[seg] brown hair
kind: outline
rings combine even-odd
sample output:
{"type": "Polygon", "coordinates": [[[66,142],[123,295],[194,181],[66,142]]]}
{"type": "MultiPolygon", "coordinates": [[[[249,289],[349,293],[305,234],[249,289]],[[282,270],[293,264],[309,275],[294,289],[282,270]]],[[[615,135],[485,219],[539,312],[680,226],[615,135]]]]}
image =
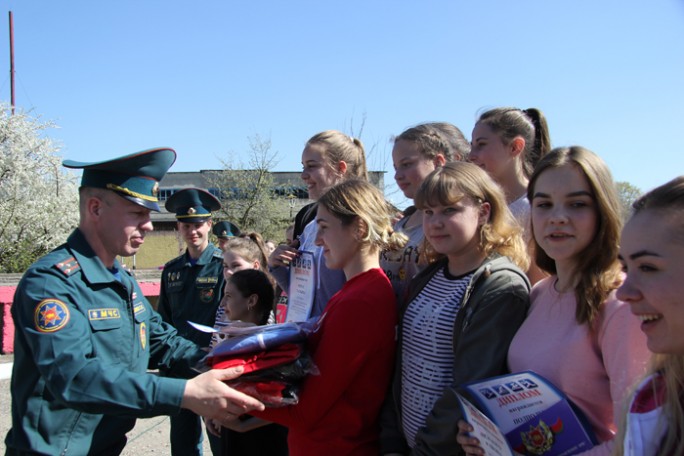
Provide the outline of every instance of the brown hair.
{"type": "Polygon", "coordinates": [[[270,277],[261,270],[251,269],[237,271],[226,280],[232,283],[245,299],[252,295],[257,295],[258,299],[256,309],[258,320],[255,324],[262,325],[267,324],[269,317],[274,306],[275,298],[275,292],[273,284],[270,277]]]}
{"type": "Polygon", "coordinates": [[[467,156],[470,151],[470,145],[460,130],[454,125],[444,122],[434,122],[418,125],[407,129],[398,136],[394,138],[395,142],[401,140],[414,143],[417,147],[419,153],[429,160],[434,159],[438,153],[442,153],[447,161],[462,160],[467,156]]]}
{"type": "MultiPolygon", "coordinates": [[[[650,191],[636,200],[632,206],[634,215],[647,210],[653,210],[661,212],[664,217],[673,217],[680,221],[684,215],[684,176],[678,176],[670,181],[650,191]]],[[[684,242],[684,230],[681,229],[683,225],[680,223],[674,224],[675,228],[673,234],[674,238],[680,242],[684,242]]]]}
{"type": "Polygon", "coordinates": [[[233,252],[247,261],[259,261],[261,270],[267,273],[268,269],[267,261],[268,257],[262,236],[256,232],[246,232],[248,233],[243,233],[238,237],[233,237],[229,238],[224,247],[224,251],[228,251],[233,252]]]}
{"type": "MultiPolygon", "coordinates": [[[[529,182],[527,193],[528,200],[534,205],[535,184],[539,176],[548,169],[560,168],[566,166],[574,166],[580,171],[587,181],[591,189],[597,212],[597,230],[593,239],[583,251],[577,254],[577,263],[573,273],[578,282],[575,292],[577,300],[576,320],[580,324],[586,323],[593,324],[600,307],[610,292],[620,285],[620,266],[618,261],[619,241],[622,224],[621,209],[614,182],[610,171],[605,163],[598,155],[580,146],[555,148],[539,162],[529,182]]],[[[534,225],[532,227],[535,257],[536,264],[543,270],[556,275],[555,261],[546,254],[534,237],[534,225]]]]}
{"type": "Polygon", "coordinates": [[[551,148],[550,138],[546,120],[542,112],[535,108],[522,109],[506,107],[492,109],[482,114],[477,122],[488,126],[502,141],[506,146],[517,137],[522,137],[525,141],[525,147],[521,155],[522,169],[525,176],[529,178],[539,160],[547,154],[551,148]]]}

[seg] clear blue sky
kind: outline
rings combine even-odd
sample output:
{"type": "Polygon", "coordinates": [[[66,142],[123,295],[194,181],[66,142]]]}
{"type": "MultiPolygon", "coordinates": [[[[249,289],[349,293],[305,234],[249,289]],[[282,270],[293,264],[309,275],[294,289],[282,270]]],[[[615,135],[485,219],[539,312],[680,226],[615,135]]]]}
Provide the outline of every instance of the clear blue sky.
{"type": "MultiPolygon", "coordinates": [[[[393,183],[390,137],[419,122],[448,120],[461,128],[469,139],[478,111],[497,106],[538,107],[546,113],[554,146],[580,144],[600,154],[609,164],[616,180],[628,181],[645,190],[684,172],[684,0],[462,1],[251,1],[205,0],[196,2],[167,0],[70,1],[6,0],[0,18],[0,99],[10,99],[8,10],[14,14],[17,105],[60,125],[48,134],[63,144],[62,156],[80,161],[105,159],[156,146],[172,146],[179,154],[172,172],[221,168],[218,157],[245,156],[250,135],[269,137],[280,158],[276,171],[299,170],[302,146],[311,135],[325,129],[357,130],[366,116],[361,138],[371,151],[370,169],[387,170],[386,183],[393,183]]],[[[391,199],[402,200],[390,189],[391,199]]]]}

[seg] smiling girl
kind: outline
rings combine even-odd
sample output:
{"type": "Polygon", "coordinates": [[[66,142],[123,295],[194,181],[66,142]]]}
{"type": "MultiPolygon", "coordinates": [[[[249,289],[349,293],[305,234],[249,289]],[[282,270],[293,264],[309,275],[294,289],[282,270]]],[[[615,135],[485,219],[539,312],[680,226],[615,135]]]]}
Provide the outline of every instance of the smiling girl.
{"type": "MultiPolygon", "coordinates": [[[[367,180],[366,160],[363,144],[357,139],[335,130],[330,130],[316,134],[307,142],[302,155],[302,169],[301,177],[307,187],[309,198],[316,200],[332,186],[349,179],[358,179],[367,180]]],[[[291,245],[278,245],[268,259],[271,273],[283,290],[289,290],[289,263],[303,251],[313,252],[314,268],[316,272],[316,281],[313,300],[309,317],[320,316],[328,301],[344,284],[345,278],[341,271],[328,268],[323,260],[321,250],[315,244],[317,225],[314,220],[317,205],[313,204],[304,208],[297,214],[294,233],[295,239],[291,245]]]]}
{"type": "MultiPolygon", "coordinates": [[[[231,237],[224,243],[223,254],[223,275],[226,281],[236,272],[247,269],[251,269],[260,270],[268,275],[266,252],[261,235],[255,232],[248,233],[243,233],[237,237],[231,237]]],[[[223,326],[230,321],[225,312],[225,306],[222,302],[217,309],[214,328],[218,330],[223,326]]],[[[212,335],[210,348],[212,348],[225,338],[225,333],[215,332],[212,335]]],[[[275,317],[274,312],[269,312],[269,323],[275,322],[275,317]]],[[[276,304],[272,302],[272,307],[276,304]]]]}
{"type": "MultiPolygon", "coordinates": [[[[235,237],[231,237],[224,243],[223,260],[223,274],[225,279],[224,294],[216,316],[215,330],[232,321],[240,320],[262,325],[274,322],[273,308],[275,304],[272,278],[267,272],[265,247],[261,235],[255,232],[247,232],[235,237]]],[[[246,433],[239,433],[221,426],[217,423],[209,421],[206,428],[221,437],[221,454],[233,456],[252,454],[287,455],[287,429],[274,423],[246,433]]],[[[214,332],[212,336],[211,348],[226,338],[225,333],[214,332]]]]}
{"type": "Polygon", "coordinates": [[[223,273],[226,280],[235,272],[246,269],[257,269],[268,273],[267,262],[268,255],[262,238],[260,234],[255,232],[249,232],[243,233],[239,236],[230,238],[225,244],[223,256],[223,273]]]}
{"type": "Polygon", "coordinates": [[[458,416],[457,402],[447,389],[466,382],[506,373],[506,355],[510,341],[526,314],[529,304],[529,282],[521,269],[527,267],[528,259],[519,227],[508,210],[502,190],[483,170],[471,163],[451,162],[433,171],[422,183],[415,196],[416,207],[423,211],[423,226],[426,242],[425,252],[430,264],[417,275],[410,285],[407,300],[402,304],[397,359],[392,389],[383,411],[382,424],[382,454],[453,454],[458,416]]]}
{"type": "Polygon", "coordinates": [[[269,315],[272,310],[275,296],[273,285],[270,279],[263,271],[256,269],[243,269],[234,273],[227,278],[225,287],[224,298],[221,303],[224,308],[227,317],[232,321],[241,321],[261,325],[268,324],[269,315]]]}
{"type": "MultiPolygon", "coordinates": [[[[451,124],[443,123],[419,125],[408,129],[395,138],[392,154],[395,181],[406,197],[412,201],[423,180],[435,169],[453,160],[462,160],[468,152],[469,146],[460,130],[451,124]]],[[[411,206],[404,211],[404,216],[394,224],[394,229],[407,235],[409,240],[402,249],[381,252],[381,265],[391,282],[398,300],[401,300],[410,281],[427,263],[422,256],[421,245],[424,239],[422,226],[423,212],[411,206]]]]}
{"type": "MultiPolygon", "coordinates": [[[[546,378],[563,392],[584,413],[600,444],[582,455],[607,455],[611,452],[616,420],[620,416],[622,403],[633,383],[642,375],[649,356],[636,319],[629,313],[629,306],[615,297],[615,291],[621,281],[620,266],[617,259],[621,222],[620,207],[613,180],[605,163],[595,154],[581,147],[556,148],[539,162],[530,180],[528,197],[532,204],[532,229],[536,247],[536,263],[551,276],[536,284],[530,295],[531,305],[529,314],[513,339],[508,354],[508,365],[513,373],[531,369],[546,378]]],[[[475,439],[467,436],[471,428],[463,423],[457,440],[469,454],[484,454],[475,439]]]]}
{"type": "Polygon", "coordinates": [[[625,438],[618,440],[621,444],[614,454],[636,456],[673,455],[684,454],[684,335],[684,308],[682,298],[684,291],[684,176],[680,176],[648,193],[634,203],[634,213],[624,228],[620,248],[620,259],[627,277],[617,292],[618,297],[629,304],[632,312],[641,322],[641,330],[646,334],[648,348],[656,353],[648,375],[633,396],[627,417],[626,428],[622,430],[625,438]]]}

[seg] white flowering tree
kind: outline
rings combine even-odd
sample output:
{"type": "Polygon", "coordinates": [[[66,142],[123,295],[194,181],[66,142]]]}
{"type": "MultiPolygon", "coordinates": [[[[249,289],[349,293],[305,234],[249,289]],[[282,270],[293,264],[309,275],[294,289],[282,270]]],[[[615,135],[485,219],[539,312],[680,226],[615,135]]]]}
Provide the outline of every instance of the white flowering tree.
{"type": "Polygon", "coordinates": [[[22,272],[35,260],[66,240],[69,233],[78,224],[78,185],[74,176],[68,173],[61,165],[61,158],[58,154],[59,148],[54,141],[45,135],[45,131],[56,126],[23,112],[11,115],[8,104],[0,104],[0,273],[22,272]]]}

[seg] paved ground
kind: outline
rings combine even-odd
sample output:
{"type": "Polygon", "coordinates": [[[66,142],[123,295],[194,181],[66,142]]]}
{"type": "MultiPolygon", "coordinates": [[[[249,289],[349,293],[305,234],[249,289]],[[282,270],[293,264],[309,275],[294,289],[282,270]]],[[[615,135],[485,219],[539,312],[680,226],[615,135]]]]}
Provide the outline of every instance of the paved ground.
{"type": "MultiPolygon", "coordinates": [[[[138,420],[136,426],[128,435],[128,443],[122,455],[129,456],[170,455],[169,434],[169,418],[164,416],[138,420]]],[[[0,455],[5,453],[4,439],[11,426],[10,380],[2,378],[0,382],[0,455]]],[[[13,359],[12,355],[0,355],[0,373],[5,368],[4,363],[11,363],[13,359]]],[[[211,455],[207,437],[204,441],[204,455],[211,455]]]]}

